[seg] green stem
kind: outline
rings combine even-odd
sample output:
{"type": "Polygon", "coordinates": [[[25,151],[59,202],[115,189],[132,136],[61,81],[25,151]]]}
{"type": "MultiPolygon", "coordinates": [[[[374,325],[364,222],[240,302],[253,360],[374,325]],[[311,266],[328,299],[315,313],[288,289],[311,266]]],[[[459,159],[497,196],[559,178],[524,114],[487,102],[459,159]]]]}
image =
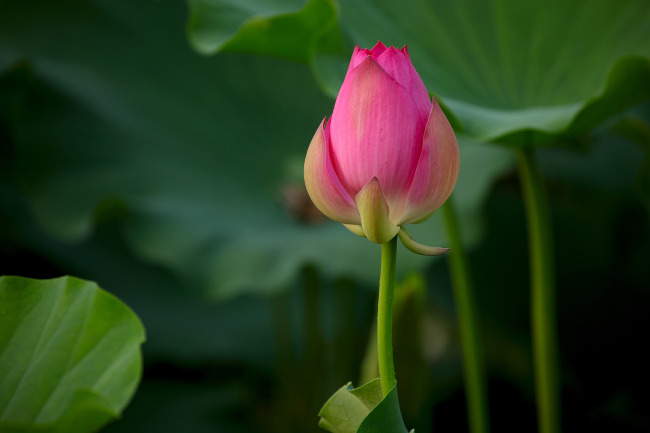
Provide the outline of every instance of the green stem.
{"type": "Polygon", "coordinates": [[[377,326],[377,336],[379,369],[381,384],[384,398],[396,384],[392,344],[392,319],[393,299],[395,283],[396,256],[397,236],[390,241],[382,245],[381,269],[379,287],[378,315],[377,326]]]}
{"type": "Polygon", "coordinates": [[[555,433],[559,432],[560,415],[557,356],[557,332],[556,328],[554,266],[552,246],[552,234],[549,207],[540,172],[536,162],[533,148],[519,148],[517,152],[517,156],[528,224],[531,276],[531,311],[533,352],[539,431],[543,433],[555,433]]]}
{"type": "Polygon", "coordinates": [[[470,431],[472,433],[489,433],[489,417],[481,343],[479,330],[477,309],[475,301],[468,261],[462,242],[455,211],[452,200],[449,199],[442,208],[447,237],[451,251],[448,257],[451,276],[458,317],[463,357],[463,372],[465,384],[470,431]]]}

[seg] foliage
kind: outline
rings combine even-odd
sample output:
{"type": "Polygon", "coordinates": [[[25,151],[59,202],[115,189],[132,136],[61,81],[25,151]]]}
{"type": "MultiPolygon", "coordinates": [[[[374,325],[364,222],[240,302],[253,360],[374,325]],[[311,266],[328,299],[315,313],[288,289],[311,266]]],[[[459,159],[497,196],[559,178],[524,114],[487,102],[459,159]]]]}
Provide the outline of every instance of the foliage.
{"type": "MultiPolygon", "coordinates": [[[[169,4],[127,6],[110,2],[68,4],[64,8],[45,2],[37,7],[4,3],[2,13],[8,23],[0,31],[0,64],[11,65],[3,78],[10,97],[5,98],[15,154],[14,175],[36,220],[54,238],[73,243],[88,239],[98,222],[118,218],[128,246],[140,257],[171,269],[191,285],[217,299],[248,291],[271,293],[285,287],[301,266],[313,262],[332,276],[353,276],[369,283],[375,280],[378,268],[371,245],[352,237],[338,225],[309,220],[301,223],[300,205],[307,199],[302,190],[302,163],[309,141],[322,117],[331,111],[330,102],[316,87],[307,68],[294,64],[259,57],[224,55],[207,60],[194,55],[181,41],[179,11],[169,4]],[[297,195],[298,205],[282,205],[285,194],[297,195]],[[93,51],[85,48],[89,40],[97,42],[93,51]],[[169,19],[176,24],[176,33],[168,30],[169,19]],[[106,54],[120,52],[120,63],[106,54]],[[135,18],[142,15],[149,16],[145,25],[135,18]],[[56,31],[63,22],[68,31],[56,31]]],[[[461,148],[461,180],[454,196],[466,220],[468,242],[475,243],[480,236],[479,211],[493,179],[511,167],[512,157],[500,148],[479,146],[467,139],[461,148]]],[[[439,217],[430,222],[412,231],[423,244],[444,244],[439,217]]],[[[402,275],[423,267],[429,260],[406,253],[400,259],[402,275]]]]}
{"type": "Polygon", "coordinates": [[[380,379],[376,379],[356,389],[348,384],[339,389],[325,404],[319,413],[320,419],[319,426],[332,433],[374,433],[383,432],[406,433],[407,431],[402,420],[397,397],[397,388],[393,387],[386,397],[382,396],[380,379]]]}
{"type": "Polygon", "coordinates": [[[0,431],[12,433],[40,432],[59,433],[80,433],[93,432],[109,421],[117,418],[132,396],[140,379],[142,364],[140,346],[144,340],[144,329],[138,319],[124,304],[92,283],[68,277],[49,280],[37,280],[0,276],[0,407],[0,431]]]}
{"type": "MultiPolygon", "coordinates": [[[[550,142],[555,136],[584,132],[618,111],[650,97],[650,91],[645,84],[650,78],[650,48],[646,42],[650,37],[650,5],[640,0],[584,2],[577,0],[534,1],[525,3],[475,0],[460,2],[445,1],[396,3],[389,0],[360,0],[340,3],[339,31],[360,46],[371,47],[380,39],[387,44],[408,45],[415,64],[429,90],[440,97],[460,122],[464,131],[473,138],[484,141],[506,140],[520,144],[532,139],[522,131],[535,131],[535,142],[550,142]]],[[[345,69],[329,66],[346,62],[351,50],[338,50],[339,58],[330,57],[328,67],[315,63],[325,89],[337,91],[339,87],[330,83],[341,83],[345,69]],[[321,69],[338,71],[338,76],[325,74],[321,69]]],[[[270,21],[268,2],[232,8],[246,10],[248,17],[262,15],[270,21]]],[[[285,27],[297,40],[308,41],[322,29],[304,26],[299,37],[294,27],[285,27]]],[[[267,55],[278,55],[272,50],[259,49],[258,40],[249,39],[249,45],[239,45],[241,51],[256,49],[267,55]]],[[[232,40],[239,40],[249,24],[240,13],[242,28],[232,25],[232,40]]],[[[202,14],[201,4],[218,5],[219,1],[190,2],[193,19],[202,14]]],[[[204,33],[190,25],[190,39],[197,48],[201,47],[192,36],[204,33]]],[[[319,47],[312,47],[313,57],[318,59],[319,47]]],[[[270,4],[287,6],[284,2],[276,1],[270,4]]],[[[300,14],[307,15],[306,6],[300,14]]],[[[214,43],[212,53],[219,48],[214,43]]]]}

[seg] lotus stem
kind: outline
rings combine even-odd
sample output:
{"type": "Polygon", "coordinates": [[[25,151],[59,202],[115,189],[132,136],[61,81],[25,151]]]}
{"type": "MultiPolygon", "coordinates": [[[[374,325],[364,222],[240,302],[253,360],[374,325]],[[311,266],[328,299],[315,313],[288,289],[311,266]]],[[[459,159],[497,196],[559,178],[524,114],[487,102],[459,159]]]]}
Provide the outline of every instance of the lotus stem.
{"type": "Polygon", "coordinates": [[[395,281],[397,235],[393,239],[382,245],[381,268],[379,286],[378,316],[377,323],[377,340],[379,369],[382,391],[384,398],[396,384],[392,342],[392,316],[395,281]]]}
{"type": "Polygon", "coordinates": [[[533,346],[533,357],[539,433],[559,433],[560,415],[557,350],[556,301],[553,251],[552,242],[552,231],[548,201],[533,148],[520,148],[516,151],[527,217],[530,258],[532,338],[533,346]]]}
{"type": "Polygon", "coordinates": [[[465,384],[470,433],[489,433],[489,415],[484,368],[483,351],[479,330],[478,315],[469,265],[462,241],[455,210],[451,197],[442,207],[442,211],[448,242],[453,253],[449,255],[449,266],[457,312],[463,357],[463,374],[465,384]]]}

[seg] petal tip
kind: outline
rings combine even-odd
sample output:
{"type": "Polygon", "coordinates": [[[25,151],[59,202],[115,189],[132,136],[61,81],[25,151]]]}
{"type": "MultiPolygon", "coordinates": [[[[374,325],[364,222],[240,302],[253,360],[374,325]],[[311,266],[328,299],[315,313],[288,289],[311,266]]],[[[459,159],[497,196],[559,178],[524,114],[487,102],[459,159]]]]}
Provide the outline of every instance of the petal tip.
{"type": "Polygon", "coordinates": [[[371,50],[375,55],[381,54],[383,51],[387,49],[387,48],[379,39],[378,41],[375,45],[371,50]]]}

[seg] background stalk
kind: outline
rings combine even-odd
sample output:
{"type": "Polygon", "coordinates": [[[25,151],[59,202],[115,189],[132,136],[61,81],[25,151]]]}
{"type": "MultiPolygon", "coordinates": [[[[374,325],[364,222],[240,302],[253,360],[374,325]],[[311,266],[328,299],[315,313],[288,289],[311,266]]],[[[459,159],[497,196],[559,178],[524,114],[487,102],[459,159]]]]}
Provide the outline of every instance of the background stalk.
{"type": "Polygon", "coordinates": [[[397,235],[392,240],[382,245],[381,268],[380,275],[377,328],[378,332],[377,335],[379,370],[383,396],[385,397],[388,393],[396,384],[392,344],[392,314],[395,283],[396,255],[397,235]]]}
{"type": "Polygon", "coordinates": [[[529,242],[531,277],[531,313],[534,368],[539,430],[542,433],[555,433],[559,432],[560,414],[557,356],[557,342],[554,264],[552,246],[552,233],[548,201],[535,157],[534,148],[520,148],[516,151],[527,217],[529,242]]]}
{"type": "Polygon", "coordinates": [[[452,199],[449,199],[442,207],[442,211],[448,240],[451,251],[448,257],[450,271],[457,311],[463,357],[463,372],[465,384],[470,433],[489,433],[489,416],[484,369],[483,351],[479,333],[478,316],[473,287],[468,261],[463,245],[452,199]]]}

